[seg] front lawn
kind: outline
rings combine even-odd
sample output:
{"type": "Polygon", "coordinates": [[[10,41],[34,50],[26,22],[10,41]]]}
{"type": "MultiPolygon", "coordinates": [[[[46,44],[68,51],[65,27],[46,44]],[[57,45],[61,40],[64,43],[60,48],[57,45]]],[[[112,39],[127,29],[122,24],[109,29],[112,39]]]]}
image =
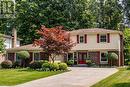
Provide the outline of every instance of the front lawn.
{"type": "Polygon", "coordinates": [[[107,78],[92,86],[90,87],[130,87],[130,70],[129,70],[126,68],[119,68],[119,71],[116,73],[107,78]]]}
{"type": "Polygon", "coordinates": [[[65,71],[48,71],[46,72],[42,71],[38,71],[23,69],[0,69],[0,86],[6,86],[15,85],[23,83],[34,80],[41,78],[47,77],[53,75],[60,74],[58,73],[62,73],[65,71]]]}

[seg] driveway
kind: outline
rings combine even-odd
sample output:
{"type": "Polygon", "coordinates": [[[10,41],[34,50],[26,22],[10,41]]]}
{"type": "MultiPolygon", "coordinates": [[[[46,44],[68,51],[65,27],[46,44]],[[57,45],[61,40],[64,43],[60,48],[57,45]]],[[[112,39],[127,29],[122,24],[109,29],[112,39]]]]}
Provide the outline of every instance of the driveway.
{"type": "Polygon", "coordinates": [[[113,68],[94,68],[78,67],[72,67],[71,69],[72,71],[57,75],[52,76],[45,78],[37,80],[36,80],[29,82],[19,85],[15,86],[16,87],[89,87],[94,84],[103,79],[109,76],[118,71],[117,69],[113,68]]]}

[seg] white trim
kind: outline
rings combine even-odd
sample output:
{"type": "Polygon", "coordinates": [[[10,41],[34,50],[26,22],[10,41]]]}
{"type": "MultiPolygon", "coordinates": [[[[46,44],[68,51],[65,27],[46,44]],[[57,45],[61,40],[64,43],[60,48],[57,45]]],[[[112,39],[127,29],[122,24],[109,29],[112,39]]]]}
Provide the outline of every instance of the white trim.
{"type": "Polygon", "coordinates": [[[33,56],[32,61],[35,61],[34,56],[35,53],[38,53],[39,55],[38,61],[39,59],[40,61],[40,52],[33,52],[33,56]]]}
{"type": "Polygon", "coordinates": [[[14,54],[14,60],[16,63],[16,51],[14,54]]]}
{"type": "Polygon", "coordinates": [[[108,64],[108,58],[107,61],[101,61],[101,53],[108,53],[108,51],[100,51],[100,64],[108,64]]]}
{"type": "Polygon", "coordinates": [[[107,43],[108,40],[107,35],[108,34],[99,34],[99,43],[107,43]],[[101,42],[101,37],[100,39],[101,35],[106,35],[106,42],[101,42]]]}

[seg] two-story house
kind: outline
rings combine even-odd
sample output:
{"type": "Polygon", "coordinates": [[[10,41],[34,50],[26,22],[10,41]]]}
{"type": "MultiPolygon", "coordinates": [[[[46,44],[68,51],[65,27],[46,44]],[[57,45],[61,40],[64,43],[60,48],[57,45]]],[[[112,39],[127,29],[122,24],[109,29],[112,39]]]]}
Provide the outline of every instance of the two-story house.
{"type": "MultiPolygon", "coordinates": [[[[20,45],[20,40],[22,39],[18,38],[17,39],[17,35],[15,30],[13,30],[13,32],[12,36],[8,35],[6,35],[2,34],[1,36],[4,40],[5,50],[6,48],[6,50],[10,48],[19,47],[20,45]]],[[[0,54],[0,63],[5,60],[5,55],[0,54]]]]}
{"type": "MultiPolygon", "coordinates": [[[[91,29],[82,29],[78,30],[70,31],[70,39],[76,44],[70,51],[70,52],[64,55],[58,56],[56,57],[56,61],[66,61],[72,59],[75,61],[75,64],[85,64],[87,58],[91,59],[94,62],[98,65],[103,64],[109,64],[110,62],[105,56],[105,54],[111,52],[115,52],[118,56],[118,60],[113,62],[118,66],[123,66],[124,64],[123,44],[123,33],[120,31],[112,30],[93,28],[91,29]]],[[[29,51],[30,55],[28,62],[35,60],[49,60],[49,58],[43,50],[43,49],[39,47],[40,46],[34,47],[31,43],[30,45],[26,45],[19,47],[12,48],[7,50],[8,55],[8,59],[13,61],[17,61],[18,60],[16,52],[20,51],[25,50],[29,51]]]]}

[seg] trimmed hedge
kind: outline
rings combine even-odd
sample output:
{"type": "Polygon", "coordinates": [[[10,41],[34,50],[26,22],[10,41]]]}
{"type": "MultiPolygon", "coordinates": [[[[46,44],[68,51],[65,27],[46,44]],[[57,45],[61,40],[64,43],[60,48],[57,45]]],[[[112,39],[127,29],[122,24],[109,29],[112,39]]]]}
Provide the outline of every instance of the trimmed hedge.
{"type": "Polygon", "coordinates": [[[67,70],[67,66],[68,67],[66,63],[59,63],[59,70],[67,70]]]}
{"type": "Polygon", "coordinates": [[[67,63],[68,66],[73,66],[74,64],[74,60],[68,60],[67,63]]]}
{"type": "Polygon", "coordinates": [[[6,60],[1,63],[1,67],[7,69],[12,67],[12,61],[8,60],[6,60]]]}
{"type": "Polygon", "coordinates": [[[13,63],[12,68],[15,68],[20,67],[20,63],[17,61],[13,63]]]}
{"type": "Polygon", "coordinates": [[[41,69],[42,67],[42,62],[38,61],[33,61],[29,64],[29,68],[34,69],[41,69]]]}
{"type": "Polygon", "coordinates": [[[54,71],[57,70],[55,71],[59,70],[59,64],[57,63],[51,63],[50,66],[50,70],[54,71]]]}

